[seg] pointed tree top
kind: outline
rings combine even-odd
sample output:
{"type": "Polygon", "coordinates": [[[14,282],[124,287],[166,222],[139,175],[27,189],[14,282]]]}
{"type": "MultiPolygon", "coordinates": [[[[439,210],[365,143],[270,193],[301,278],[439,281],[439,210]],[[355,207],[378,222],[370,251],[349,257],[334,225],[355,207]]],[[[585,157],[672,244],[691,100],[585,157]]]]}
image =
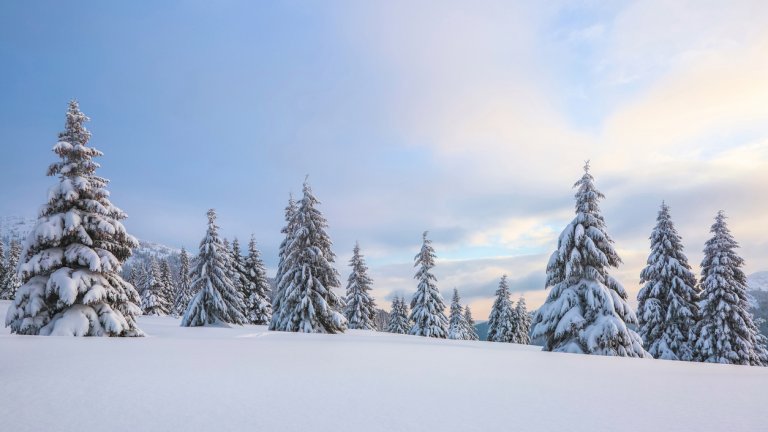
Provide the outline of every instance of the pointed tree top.
{"type": "Polygon", "coordinates": [[[212,224],[214,224],[217,216],[216,215],[215,209],[212,208],[207,211],[207,215],[209,223],[209,225],[212,224]]]}
{"type": "Polygon", "coordinates": [[[727,217],[725,214],[724,210],[719,210],[717,214],[716,219],[719,223],[720,222],[724,221],[727,217]]]}
{"type": "Polygon", "coordinates": [[[586,160],[583,168],[585,172],[585,173],[589,173],[590,167],[590,160],[586,160]]]}
{"type": "Polygon", "coordinates": [[[80,111],[78,102],[74,99],[69,102],[66,116],[65,131],[59,134],[59,141],[69,142],[71,144],[76,144],[85,145],[89,140],[91,135],[89,131],[85,128],[84,123],[90,120],[90,118],[80,111]]]}
{"type": "Polygon", "coordinates": [[[303,184],[303,191],[304,195],[311,194],[311,187],[308,180],[309,176],[308,173],[305,177],[303,184]]]}
{"type": "Polygon", "coordinates": [[[725,212],[723,210],[719,210],[715,218],[715,221],[712,226],[710,232],[727,236],[727,237],[731,237],[730,231],[727,225],[725,212]]]}
{"type": "Polygon", "coordinates": [[[669,216],[669,212],[670,208],[666,203],[665,201],[662,201],[659,212],[660,217],[661,216],[669,216]]]}
{"type": "Polygon", "coordinates": [[[427,239],[428,233],[429,232],[425,230],[423,233],[423,240],[426,241],[427,239]]]}
{"type": "Polygon", "coordinates": [[[289,216],[298,209],[298,205],[296,199],[294,198],[292,193],[289,193],[289,198],[288,203],[285,210],[286,210],[286,216],[289,216]]]}
{"type": "Polygon", "coordinates": [[[298,207],[306,205],[310,205],[311,206],[316,204],[320,204],[320,202],[314,194],[311,186],[308,181],[308,175],[304,182],[302,190],[303,196],[299,202],[298,207]]]}

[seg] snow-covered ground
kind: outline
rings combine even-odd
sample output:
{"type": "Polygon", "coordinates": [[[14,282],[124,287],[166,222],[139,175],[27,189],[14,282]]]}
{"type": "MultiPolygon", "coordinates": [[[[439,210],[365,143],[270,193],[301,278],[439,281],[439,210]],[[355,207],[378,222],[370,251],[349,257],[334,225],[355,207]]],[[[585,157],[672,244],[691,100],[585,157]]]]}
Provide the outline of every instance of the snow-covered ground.
{"type": "MultiPolygon", "coordinates": [[[[275,333],[256,326],[228,328],[179,328],[177,318],[141,317],[140,326],[151,336],[134,339],[102,338],[26,337],[0,332],[0,430],[9,432],[36,431],[528,431],[768,431],[768,368],[716,365],[547,353],[535,347],[479,342],[452,341],[358,331],[329,335],[275,333]]],[[[0,318],[3,322],[8,302],[0,302],[0,318]]]]}

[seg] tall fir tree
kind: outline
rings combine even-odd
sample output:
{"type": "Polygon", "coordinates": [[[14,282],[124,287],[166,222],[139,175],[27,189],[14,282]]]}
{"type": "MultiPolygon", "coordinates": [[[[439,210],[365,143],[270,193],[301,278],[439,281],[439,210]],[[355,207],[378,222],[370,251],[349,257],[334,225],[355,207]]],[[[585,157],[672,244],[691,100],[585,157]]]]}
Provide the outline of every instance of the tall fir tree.
{"type": "Polygon", "coordinates": [[[695,353],[699,361],[717,363],[760,366],[768,366],[768,352],[766,346],[766,338],[760,334],[749,310],[746,277],[742,269],[744,261],[734,250],[739,247],[727,226],[725,213],[720,210],[710,231],[713,235],[705,244],[703,260],[701,264],[701,300],[699,305],[701,317],[695,328],[695,353]]]}
{"type": "Polygon", "coordinates": [[[140,295],[141,275],[141,266],[134,262],[131,266],[126,281],[132,285],[140,295]]]}
{"type": "Polygon", "coordinates": [[[17,270],[18,265],[22,250],[22,244],[16,239],[12,239],[10,242],[7,260],[4,271],[0,280],[0,299],[13,299],[18,289],[21,285],[17,270]]]}
{"type": "Polygon", "coordinates": [[[151,269],[150,263],[145,262],[143,263],[135,263],[133,267],[137,269],[136,280],[137,284],[133,285],[140,295],[148,288],[152,280],[151,269]]]}
{"type": "Polygon", "coordinates": [[[605,196],[595,188],[588,162],[584,168],[584,174],[573,186],[579,189],[576,194],[575,218],[563,231],[559,237],[557,250],[553,253],[547,267],[547,285],[551,290],[545,303],[536,313],[532,337],[544,339],[544,351],[552,351],[613,356],[646,357],[650,355],[643,349],[641,337],[626,325],[636,324],[637,320],[627,301],[627,294],[622,285],[608,273],[610,268],[617,268],[621,261],[606,230],[606,225],[599,208],[599,201],[605,196]]]}
{"type": "Polygon", "coordinates": [[[411,327],[407,305],[404,298],[395,296],[393,300],[388,324],[386,332],[398,334],[408,334],[411,327]]]}
{"type": "Polygon", "coordinates": [[[38,220],[25,242],[21,256],[20,275],[23,283],[7,313],[6,323],[13,333],[32,335],[115,336],[142,336],[142,332],[136,325],[135,316],[140,314],[138,292],[120,276],[122,265],[139,242],[128,234],[121,222],[127,215],[109,201],[108,180],[94,174],[99,166],[92,158],[103,156],[101,152],[87,145],[91,134],[83,125],[88,119],[79,109],[77,102],[71,101],[66,116],[66,126],[53,150],[61,159],[49,167],[48,176],[59,176],[59,183],[49,190],[47,203],[41,208],[38,220]]]}
{"type": "Polygon", "coordinates": [[[172,304],[175,297],[177,288],[170,265],[169,259],[167,257],[160,260],[159,265],[162,281],[164,288],[163,295],[164,301],[167,305],[167,313],[170,314],[173,312],[172,304]]]}
{"type": "MultiPolygon", "coordinates": [[[[239,273],[236,272],[234,264],[234,258],[231,247],[229,239],[223,237],[222,241],[223,251],[226,252],[224,257],[224,261],[226,269],[226,272],[230,280],[233,285],[240,293],[242,299],[242,291],[240,285],[239,273]]],[[[240,311],[244,314],[244,309],[240,311]]]]}
{"type": "Polygon", "coordinates": [[[5,280],[7,271],[8,271],[7,260],[5,250],[5,246],[4,242],[2,238],[0,238],[0,299],[4,300],[11,299],[6,292],[3,282],[5,280]]]}
{"type": "Polygon", "coordinates": [[[507,280],[507,275],[503,275],[496,291],[496,297],[489,316],[489,327],[487,340],[493,342],[500,342],[507,343],[514,342],[515,336],[515,320],[513,304],[510,298],[510,293],[507,280]]]}
{"type": "Polygon", "coordinates": [[[371,289],[372,281],[367,272],[368,268],[365,263],[364,257],[360,252],[360,248],[357,242],[353,250],[353,255],[349,262],[351,269],[346,289],[346,298],[345,315],[350,329],[375,330],[376,305],[373,298],[370,293],[371,289]]]}
{"type": "Polygon", "coordinates": [[[327,221],[317,207],[320,203],[314,195],[309,184],[306,180],[303,187],[303,196],[293,217],[291,238],[286,250],[281,277],[278,283],[279,308],[276,312],[279,321],[274,325],[274,330],[313,333],[341,333],[347,328],[347,322],[342,312],[343,300],[332,291],[340,286],[338,273],[333,266],[335,255],[331,250],[332,242],[327,233],[327,221]]]}
{"type": "Polygon", "coordinates": [[[639,333],[643,340],[645,348],[654,358],[689,361],[693,359],[693,350],[692,331],[698,318],[698,292],[696,286],[696,280],[683,249],[682,240],[673,223],[667,205],[663,202],[657,216],[657,223],[651,234],[651,251],[646,264],[640,275],[642,287],[638,294],[638,307],[639,333]]]}
{"type": "Polygon", "coordinates": [[[176,290],[176,294],[174,298],[173,307],[174,314],[181,315],[186,311],[189,303],[195,294],[192,290],[190,275],[190,263],[189,256],[185,248],[182,247],[179,257],[180,261],[178,277],[178,285],[176,290]]]}
{"type": "Polygon", "coordinates": [[[436,255],[428,237],[426,230],[423,234],[423,243],[420,251],[414,258],[414,267],[419,267],[414,277],[419,282],[417,289],[412,298],[410,306],[411,308],[410,319],[412,323],[410,334],[420,336],[442,338],[447,338],[448,321],[444,313],[445,305],[442,297],[436,285],[436,278],[431,271],[435,264],[436,255]]]}
{"type": "Polygon", "coordinates": [[[461,340],[470,340],[470,336],[467,322],[466,321],[463,308],[460,302],[460,297],[456,288],[454,288],[451,306],[450,305],[448,339],[461,340]]]}
{"type": "Polygon", "coordinates": [[[280,316],[280,312],[282,308],[283,293],[280,288],[285,285],[281,283],[287,265],[286,260],[289,246],[292,241],[296,226],[296,220],[294,217],[298,210],[296,202],[290,193],[288,203],[284,211],[285,226],[280,230],[284,237],[279,247],[278,258],[278,266],[276,276],[276,291],[272,298],[272,316],[269,325],[269,330],[278,330],[281,322],[280,316]]]}
{"type": "Polygon", "coordinates": [[[216,214],[214,209],[210,209],[207,213],[208,219],[208,228],[205,236],[201,241],[194,268],[191,274],[193,278],[192,289],[197,293],[190,302],[181,322],[181,326],[186,327],[232,324],[243,324],[247,322],[243,315],[244,303],[241,293],[235,288],[228,274],[231,268],[229,261],[229,252],[220,239],[218,233],[218,227],[215,222],[216,214]]]}
{"type": "Polygon", "coordinates": [[[150,265],[150,281],[147,287],[141,295],[141,305],[144,315],[166,316],[170,313],[171,305],[166,297],[167,293],[166,279],[163,274],[162,264],[160,264],[153,258],[150,265]]]}
{"type": "Polygon", "coordinates": [[[520,344],[530,344],[530,339],[531,317],[527,309],[525,298],[521,296],[515,307],[515,336],[513,342],[520,344]]]}
{"type": "Polygon", "coordinates": [[[242,312],[247,319],[250,314],[251,310],[249,298],[251,297],[250,287],[251,287],[248,281],[244,260],[240,246],[239,240],[235,237],[233,240],[229,249],[230,255],[231,277],[233,283],[241,294],[244,302],[244,308],[242,312]]]}
{"type": "Polygon", "coordinates": [[[479,337],[477,330],[475,326],[476,325],[471,312],[469,305],[464,308],[465,309],[464,313],[466,325],[468,330],[469,340],[478,341],[479,337]]]}
{"type": "Polygon", "coordinates": [[[271,289],[268,282],[266,274],[266,269],[260,256],[260,252],[257,247],[255,238],[252,234],[248,246],[248,254],[244,261],[244,266],[247,286],[245,291],[250,294],[247,300],[249,311],[248,319],[250,323],[258,325],[266,325],[270,323],[272,312],[272,307],[269,296],[271,289]]]}

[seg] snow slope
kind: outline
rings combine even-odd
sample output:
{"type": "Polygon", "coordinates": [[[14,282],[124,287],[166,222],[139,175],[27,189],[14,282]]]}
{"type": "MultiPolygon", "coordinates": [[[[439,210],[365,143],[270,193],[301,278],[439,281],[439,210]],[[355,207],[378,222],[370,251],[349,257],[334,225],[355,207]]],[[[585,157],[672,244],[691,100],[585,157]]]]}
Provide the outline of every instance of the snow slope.
{"type": "Polygon", "coordinates": [[[18,239],[22,240],[25,239],[29,231],[33,229],[36,222],[36,218],[30,218],[19,216],[0,216],[0,239],[6,243],[7,243],[12,239],[18,239]]]}
{"type": "MultiPolygon", "coordinates": [[[[540,352],[538,347],[463,341],[432,340],[420,337],[356,331],[340,335],[313,335],[267,332],[264,327],[208,328],[179,328],[177,318],[141,317],[139,323],[151,337],[132,339],[38,337],[8,335],[7,329],[0,332],[0,430],[12,432],[33,431],[427,431],[746,431],[768,430],[768,368],[697,364],[655,360],[613,358],[540,352]]],[[[8,302],[0,302],[0,319],[4,320],[8,302]]]]}

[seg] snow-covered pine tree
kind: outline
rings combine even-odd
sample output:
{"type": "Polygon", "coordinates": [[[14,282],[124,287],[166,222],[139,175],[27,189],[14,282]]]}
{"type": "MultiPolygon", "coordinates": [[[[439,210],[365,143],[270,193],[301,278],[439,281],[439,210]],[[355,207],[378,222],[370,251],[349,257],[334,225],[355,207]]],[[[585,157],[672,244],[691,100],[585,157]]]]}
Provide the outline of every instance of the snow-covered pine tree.
{"type": "Polygon", "coordinates": [[[129,282],[140,294],[140,284],[141,276],[140,271],[141,267],[137,263],[133,263],[130,268],[126,281],[129,282]]]}
{"type": "MultiPolygon", "coordinates": [[[[247,273],[239,242],[239,241],[235,236],[229,249],[230,257],[231,278],[234,285],[241,293],[244,303],[243,315],[248,319],[252,309],[250,304],[251,292],[249,291],[250,285],[248,282],[247,273]]],[[[225,241],[225,247],[228,247],[226,240],[225,241]]]]}
{"type": "Polygon", "coordinates": [[[360,252],[360,248],[357,242],[353,250],[353,255],[349,262],[352,269],[348,279],[348,283],[346,289],[346,297],[345,316],[348,322],[348,328],[352,329],[371,330],[376,330],[374,321],[376,314],[376,305],[370,293],[372,281],[367,274],[367,267],[363,256],[360,252]]]}
{"type": "Polygon", "coordinates": [[[260,252],[257,248],[255,238],[252,234],[248,246],[248,254],[244,261],[244,265],[247,287],[245,291],[249,293],[248,303],[249,307],[249,312],[248,319],[251,324],[264,325],[269,324],[272,314],[272,306],[269,297],[270,289],[266,274],[266,269],[260,256],[260,252]]]}
{"type": "Polygon", "coordinates": [[[0,299],[14,299],[16,292],[21,285],[17,270],[18,265],[22,250],[22,244],[16,239],[12,239],[10,242],[7,260],[2,278],[0,281],[0,299]]]}
{"type": "Polygon", "coordinates": [[[338,273],[333,266],[335,255],[331,249],[332,243],[327,233],[327,221],[317,207],[319,202],[312,192],[310,185],[305,181],[303,188],[303,196],[293,217],[291,238],[286,251],[281,277],[278,283],[278,294],[282,296],[279,302],[278,322],[275,326],[275,330],[296,332],[335,333],[343,332],[348,326],[342,311],[344,301],[332,291],[340,286],[338,273]]]}
{"type": "Polygon", "coordinates": [[[392,302],[389,321],[387,329],[387,332],[398,334],[408,334],[411,328],[411,324],[408,315],[408,307],[404,299],[405,298],[395,296],[392,302]]]}
{"type": "Polygon", "coordinates": [[[11,298],[15,297],[16,292],[21,285],[21,282],[17,270],[23,247],[20,241],[15,238],[11,240],[9,248],[7,266],[5,289],[10,292],[11,298]]]}
{"type": "Polygon", "coordinates": [[[515,310],[515,320],[516,318],[514,343],[523,344],[530,344],[530,337],[531,317],[527,309],[525,299],[521,296],[516,305],[515,310]]]}
{"type": "Polygon", "coordinates": [[[700,319],[695,328],[695,354],[698,360],[705,362],[760,366],[768,366],[768,354],[765,337],[760,335],[749,310],[747,291],[746,278],[741,268],[745,262],[735,251],[739,246],[731,234],[726,222],[724,212],[720,210],[710,231],[713,235],[705,244],[703,260],[701,264],[701,286],[700,319]]]}
{"type": "Polygon", "coordinates": [[[510,298],[510,294],[507,279],[507,275],[503,275],[496,291],[496,297],[489,318],[489,327],[487,340],[493,342],[506,342],[504,343],[514,342],[516,333],[515,328],[515,318],[513,304],[510,298]]]}
{"type": "Polygon", "coordinates": [[[140,273],[141,279],[141,283],[139,287],[135,287],[141,296],[142,292],[149,288],[152,282],[152,273],[151,260],[149,261],[144,261],[140,266],[141,271],[140,273]]]}
{"type": "Polygon", "coordinates": [[[471,311],[468,304],[465,308],[464,316],[467,327],[468,337],[469,335],[469,340],[478,341],[479,337],[477,330],[475,326],[475,322],[472,316],[471,311]]]}
{"type": "MultiPolygon", "coordinates": [[[[240,245],[239,241],[237,237],[235,237],[230,245],[226,239],[224,240],[224,244],[228,249],[230,253],[230,261],[233,268],[237,273],[236,274],[237,278],[242,277],[244,262],[240,245]]],[[[245,294],[246,293],[242,292],[244,297],[245,299],[245,294]]]]}
{"type": "Polygon", "coordinates": [[[165,316],[169,314],[171,306],[166,297],[167,289],[165,284],[166,282],[163,276],[162,264],[160,264],[153,258],[150,265],[150,278],[148,286],[143,292],[141,296],[141,307],[145,315],[165,316]]]}
{"type": "Polygon", "coordinates": [[[181,326],[186,327],[231,324],[243,324],[247,322],[241,311],[245,308],[241,293],[234,286],[228,275],[229,267],[229,252],[224,246],[218,235],[218,227],[215,223],[216,215],[214,208],[207,211],[208,221],[208,228],[205,236],[201,241],[194,268],[191,274],[193,278],[192,289],[196,293],[190,302],[181,322],[181,326]]]}
{"type": "Polygon", "coordinates": [[[417,289],[412,298],[410,319],[413,324],[409,334],[420,336],[442,338],[447,338],[448,321],[444,313],[445,305],[442,297],[436,285],[436,278],[431,271],[435,264],[436,255],[425,230],[423,234],[423,242],[420,252],[414,257],[414,266],[419,268],[414,278],[419,281],[417,289]]]}
{"type": "Polygon", "coordinates": [[[545,304],[540,308],[534,320],[532,338],[544,338],[544,351],[552,351],[613,356],[650,357],[643,348],[641,338],[626,324],[636,324],[637,320],[627,301],[627,295],[622,285],[609,274],[609,268],[617,268],[621,261],[606,230],[606,225],[599,208],[599,200],[605,196],[596,189],[587,161],[583,176],[574,186],[578,188],[576,195],[575,218],[563,231],[559,237],[557,250],[553,253],[547,267],[547,287],[552,287],[545,304]]]}
{"type": "Polygon", "coordinates": [[[269,325],[269,330],[278,330],[281,322],[280,313],[282,305],[283,293],[281,290],[281,281],[285,272],[286,266],[286,259],[288,252],[288,248],[292,240],[296,225],[294,217],[298,210],[296,202],[290,193],[288,204],[284,211],[285,225],[280,231],[285,235],[279,247],[278,266],[276,276],[276,291],[272,298],[272,316],[269,325]]]}
{"type": "MultiPolygon", "coordinates": [[[[228,277],[233,285],[240,293],[245,302],[245,298],[242,296],[242,292],[241,285],[239,275],[234,266],[234,261],[235,261],[230,244],[229,239],[223,237],[222,242],[223,249],[226,253],[224,257],[224,260],[228,277]]],[[[245,315],[245,309],[240,311],[245,315]]]]}
{"type": "Polygon", "coordinates": [[[195,293],[192,292],[190,277],[190,265],[189,256],[185,248],[183,246],[180,253],[180,262],[178,278],[178,284],[173,304],[173,310],[176,315],[182,315],[187,309],[188,305],[195,293]]]}
{"type": "Polygon", "coordinates": [[[460,303],[460,299],[457,288],[454,289],[450,311],[449,320],[448,339],[461,340],[470,340],[468,325],[465,318],[463,308],[460,303]]]}
{"type": "Polygon", "coordinates": [[[159,263],[161,277],[164,288],[163,295],[165,303],[168,305],[167,309],[167,313],[170,314],[173,312],[173,301],[175,297],[177,289],[176,285],[168,258],[163,258],[159,263]]]}
{"type": "Polygon", "coordinates": [[[83,125],[88,119],[79,109],[77,102],[71,101],[67,113],[66,126],[53,150],[62,159],[49,167],[48,176],[59,176],[59,183],[49,190],[47,203],[41,208],[38,220],[24,244],[19,269],[23,284],[19,289],[6,317],[6,323],[13,333],[33,335],[115,336],[143,336],[142,332],[136,325],[135,316],[140,314],[138,292],[120,276],[122,265],[139,242],[127,233],[121,222],[127,215],[111,203],[107,189],[108,180],[94,174],[99,165],[92,159],[103,154],[87,144],[91,134],[83,125]]]}
{"type": "Polygon", "coordinates": [[[657,218],[657,223],[651,234],[651,251],[646,264],[640,275],[642,287],[638,294],[638,305],[639,333],[647,350],[654,358],[690,361],[693,357],[693,346],[691,334],[698,317],[698,295],[695,278],[683,249],[682,240],[673,223],[667,205],[663,202],[657,218]]]}
{"type": "Polygon", "coordinates": [[[5,280],[8,267],[7,266],[5,247],[4,241],[0,237],[0,299],[6,300],[11,298],[10,297],[6,298],[5,287],[4,289],[3,281],[5,280]]]}

